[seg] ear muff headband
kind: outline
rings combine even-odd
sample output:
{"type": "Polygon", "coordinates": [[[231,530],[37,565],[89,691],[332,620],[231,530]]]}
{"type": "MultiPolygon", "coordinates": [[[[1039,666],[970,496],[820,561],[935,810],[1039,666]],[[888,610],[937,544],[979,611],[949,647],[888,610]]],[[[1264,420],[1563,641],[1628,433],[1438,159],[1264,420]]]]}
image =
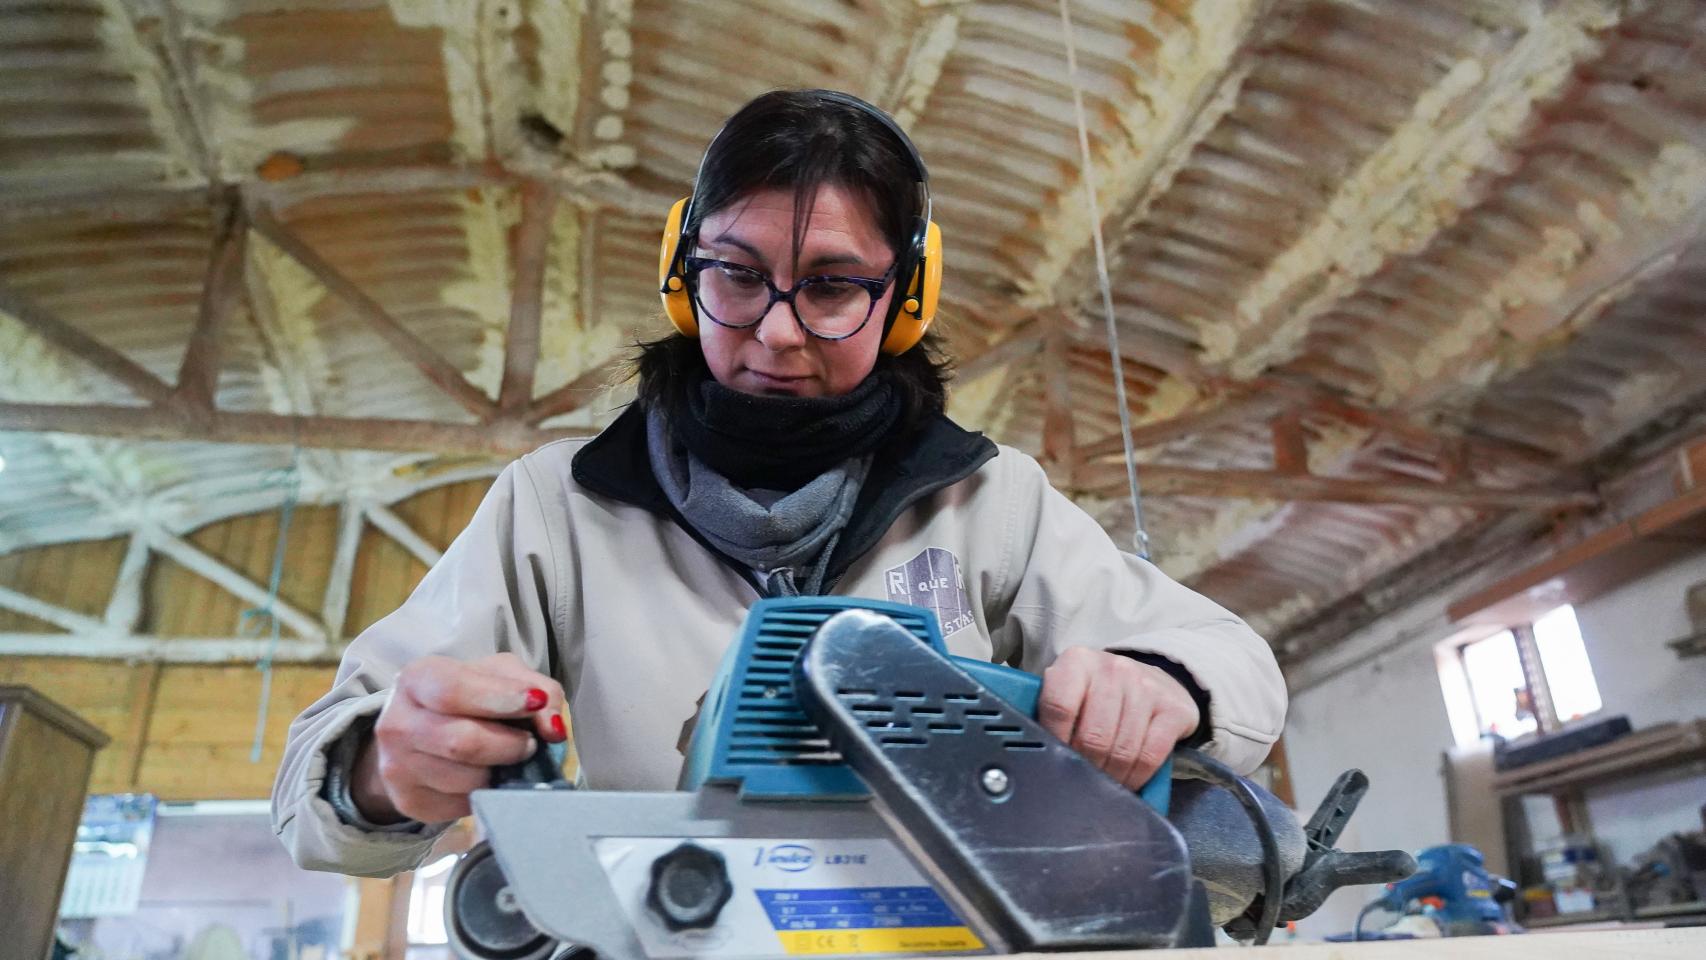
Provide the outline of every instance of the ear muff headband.
{"type": "MultiPolygon", "coordinates": [[[[933,223],[927,169],[914,144],[894,120],[881,110],[857,97],[837,91],[813,91],[820,99],[860,109],[887,128],[903,146],[913,164],[922,196],[922,216],[916,218],[913,233],[899,255],[881,349],[884,354],[897,355],[915,346],[922,339],[936,315],[942,273],[942,241],[939,228],[933,223]]],[[[686,244],[682,229],[692,220],[694,194],[674,203],[667,218],[660,246],[659,289],[664,311],[677,331],[688,337],[699,337],[700,327],[685,275],[686,244]]],[[[696,190],[706,159],[724,132],[720,130],[707,147],[694,180],[696,190]]]]}

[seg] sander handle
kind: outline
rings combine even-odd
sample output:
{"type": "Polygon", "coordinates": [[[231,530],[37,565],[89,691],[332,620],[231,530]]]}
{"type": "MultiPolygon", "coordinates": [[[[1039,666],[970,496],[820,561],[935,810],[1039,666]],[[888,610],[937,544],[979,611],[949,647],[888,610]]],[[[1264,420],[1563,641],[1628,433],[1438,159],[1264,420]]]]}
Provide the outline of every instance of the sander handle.
{"type": "MultiPolygon", "coordinates": [[[[1038,675],[1016,668],[971,658],[950,655],[948,659],[996,696],[1033,720],[1037,719],[1042,680],[1038,675]]],[[[1166,816],[1170,804],[1173,761],[1171,756],[1137,792],[1140,798],[1159,814],[1166,816]]]]}

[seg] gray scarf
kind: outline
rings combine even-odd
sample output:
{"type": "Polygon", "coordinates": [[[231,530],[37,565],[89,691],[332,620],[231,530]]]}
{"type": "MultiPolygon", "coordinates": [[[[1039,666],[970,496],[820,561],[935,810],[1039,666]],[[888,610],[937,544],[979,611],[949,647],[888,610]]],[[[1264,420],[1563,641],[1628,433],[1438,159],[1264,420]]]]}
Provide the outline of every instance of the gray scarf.
{"type": "Polygon", "coordinates": [[[756,571],[772,596],[814,595],[821,591],[829,558],[850,516],[871,462],[869,455],[844,461],[791,492],[740,488],[699,460],[670,430],[662,413],[654,409],[647,416],[648,454],[653,471],[665,495],[680,514],[718,551],[756,571]]]}

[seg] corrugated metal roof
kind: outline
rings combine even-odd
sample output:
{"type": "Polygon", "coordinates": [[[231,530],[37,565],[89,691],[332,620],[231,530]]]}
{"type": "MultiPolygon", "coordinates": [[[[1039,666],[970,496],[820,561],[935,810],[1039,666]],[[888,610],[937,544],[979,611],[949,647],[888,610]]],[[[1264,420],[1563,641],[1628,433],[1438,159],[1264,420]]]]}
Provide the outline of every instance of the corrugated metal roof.
{"type": "MultiPolygon", "coordinates": [[[[955,413],[1001,440],[1040,455],[1068,410],[1079,449],[1118,436],[1057,4],[1052,2],[726,3],[372,0],[47,0],[0,4],[0,287],[28,297],[171,384],[191,335],[216,229],[208,177],[239,186],[489,397],[501,381],[524,175],[562,188],[545,258],[538,395],[604,369],[637,339],[662,333],[655,296],[656,231],[721,119],[752,95],[782,85],[844,88],[893,110],[928,159],[949,257],[942,322],[962,356],[1021,347],[956,389],[955,413]]],[[[1669,2],[1449,0],[1386,4],[1325,0],[1073,0],[1073,18],[1132,414],[1141,426],[1261,394],[1273,402],[1140,450],[1143,464],[1266,472],[1274,460],[1270,418],[1282,407],[1298,413],[1315,473],[1350,478],[1535,486],[1591,459],[1698,387],[1706,373],[1706,6],[1669,2]],[[1472,440],[1455,474],[1455,443],[1472,440]]],[[[139,510],[184,527],[279,498],[278,471],[296,462],[310,500],[391,483],[425,457],[0,434],[0,547],[119,534],[139,510]]],[[[1481,520],[1478,509],[1203,497],[1154,494],[1146,512],[1160,563],[1273,633],[1284,631],[1481,520]]],[[[225,336],[217,401],[226,410],[471,422],[471,416],[376,335],[355,310],[281,250],[253,236],[246,256],[245,297],[225,336]]],[[[0,316],[0,399],[138,404],[127,390],[0,316]]],[[[1050,469],[1124,543],[1131,511],[1114,495],[1117,457],[1050,469]]],[[[613,413],[620,390],[563,419],[595,427],[613,413]]]]}

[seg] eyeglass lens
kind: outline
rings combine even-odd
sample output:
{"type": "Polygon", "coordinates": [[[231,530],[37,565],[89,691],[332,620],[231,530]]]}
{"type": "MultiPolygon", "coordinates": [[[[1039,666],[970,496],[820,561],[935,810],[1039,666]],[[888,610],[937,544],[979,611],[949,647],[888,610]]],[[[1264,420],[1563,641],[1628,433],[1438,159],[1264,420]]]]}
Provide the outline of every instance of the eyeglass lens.
{"type": "MultiPolygon", "coordinates": [[[[812,332],[823,337],[835,338],[850,335],[866,321],[874,305],[874,298],[864,286],[850,281],[824,277],[810,279],[802,284],[793,297],[793,306],[798,319],[812,332]]],[[[772,303],[771,287],[763,277],[752,271],[708,263],[698,274],[697,291],[700,306],[716,320],[726,325],[745,326],[759,321],[772,303]]]]}

